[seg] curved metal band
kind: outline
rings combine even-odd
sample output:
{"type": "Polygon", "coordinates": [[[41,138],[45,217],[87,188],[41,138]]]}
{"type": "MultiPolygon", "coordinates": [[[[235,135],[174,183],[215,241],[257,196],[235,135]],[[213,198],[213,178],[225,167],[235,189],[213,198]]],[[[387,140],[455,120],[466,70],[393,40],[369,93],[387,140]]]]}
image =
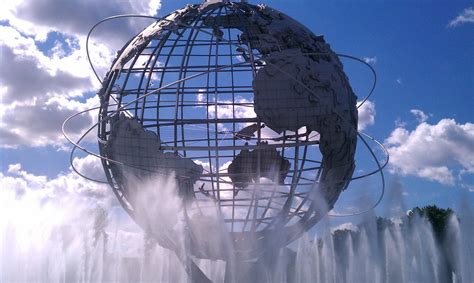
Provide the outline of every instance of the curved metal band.
{"type": "Polygon", "coordinates": [[[359,179],[370,176],[379,172],[382,184],[381,192],[376,202],[368,209],[350,213],[344,214],[334,214],[328,213],[328,216],[333,217],[344,217],[355,216],[359,215],[364,214],[376,208],[381,202],[384,196],[385,192],[385,179],[384,175],[383,170],[389,161],[389,157],[388,153],[386,149],[380,142],[376,140],[372,137],[364,133],[358,133],[359,138],[361,139],[366,147],[369,151],[377,165],[378,169],[372,172],[365,175],[353,178],[351,180],[359,179]],[[386,153],[386,159],[383,165],[381,165],[378,159],[373,151],[370,147],[367,142],[361,135],[364,135],[372,140],[378,144],[386,153]]]}
{"type": "Polygon", "coordinates": [[[89,46],[89,40],[94,29],[103,23],[110,20],[122,18],[145,18],[158,20],[162,20],[162,18],[151,16],[136,14],[120,14],[122,15],[118,15],[105,18],[96,23],[89,31],[86,38],[86,53],[89,64],[93,72],[97,79],[100,83],[101,84],[103,83],[98,74],[94,66],[90,57],[89,46]]]}

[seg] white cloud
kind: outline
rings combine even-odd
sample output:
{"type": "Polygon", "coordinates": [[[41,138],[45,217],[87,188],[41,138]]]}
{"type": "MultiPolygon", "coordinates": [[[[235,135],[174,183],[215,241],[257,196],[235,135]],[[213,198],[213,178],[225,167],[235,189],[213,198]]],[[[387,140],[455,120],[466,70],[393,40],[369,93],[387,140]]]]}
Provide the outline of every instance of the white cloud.
{"type": "MultiPolygon", "coordinates": [[[[256,117],[252,104],[252,101],[241,97],[236,97],[235,102],[237,104],[242,104],[232,107],[232,101],[228,100],[221,100],[217,102],[227,105],[218,105],[217,108],[218,118],[233,118],[235,114],[235,118],[249,118],[256,117]]],[[[376,114],[375,103],[369,100],[367,100],[358,110],[358,130],[365,130],[369,126],[375,124],[375,118],[376,114]]],[[[263,130],[265,138],[276,137],[279,135],[275,135],[275,133],[267,128],[264,128],[263,130]]],[[[209,105],[207,108],[211,119],[215,117],[216,109],[215,105],[209,105]]],[[[197,96],[197,101],[200,103],[206,103],[204,91],[200,91],[197,96]]]]}
{"type": "MultiPolygon", "coordinates": [[[[50,54],[39,49],[34,38],[26,36],[10,26],[0,26],[0,49],[2,53],[2,66],[0,70],[1,97],[0,102],[0,147],[15,148],[22,145],[29,146],[44,146],[48,145],[63,146],[65,140],[61,133],[61,123],[68,117],[77,112],[93,106],[99,101],[95,98],[85,100],[83,93],[97,89],[98,85],[93,83],[94,79],[84,55],[83,44],[70,43],[71,52],[66,53],[62,44],[55,44],[50,54]]],[[[84,115],[73,122],[71,129],[74,136],[91,124],[93,120],[91,115],[84,115]]],[[[99,66],[104,66],[106,61],[111,59],[111,54],[107,57],[106,50],[98,46],[102,60],[96,60],[99,66]]],[[[63,44],[69,44],[67,38],[63,44]]]]}
{"type": "Polygon", "coordinates": [[[93,88],[91,82],[88,78],[77,76],[69,72],[58,69],[51,70],[51,66],[41,62],[39,58],[31,55],[15,54],[14,49],[4,45],[0,45],[2,52],[2,68],[0,68],[0,83],[8,89],[2,97],[2,103],[6,103],[31,101],[38,98],[56,95],[60,95],[68,97],[74,97],[81,96],[82,92],[93,88]]]}
{"type": "MultiPolygon", "coordinates": [[[[100,1],[86,0],[82,1],[68,0],[59,1],[53,0],[39,0],[35,1],[14,1],[5,7],[5,11],[0,14],[2,20],[8,20],[11,25],[28,35],[34,36],[36,40],[44,40],[49,32],[55,31],[68,34],[75,36],[82,35],[86,35],[89,29],[100,20],[107,17],[122,14],[134,14],[155,15],[161,6],[161,1],[157,0],[119,1],[100,1]]],[[[138,19],[134,20],[120,19],[111,24],[105,24],[99,29],[95,35],[100,37],[104,40],[118,42],[126,40],[143,28],[143,22],[151,20],[138,19]]]]}
{"type": "MultiPolygon", "coordinates": [[[[66,1],[44,0],[33,1],[13,0],[3,5],[0,17],[4,24],[0,25],[0,49],[2,53],[2,66],[0,70],[0,147],[14,148],[22,145],[29,146],[41,146],[52,145],[62,147],[65,141],[60,131],[61,124],[66,117],[92,106],[97,106],[98,99],[94,98],[87,99],[85,93],[94,96],[99,86],[86,58],[85,47],[85,36],[90,28],[98,21],[108,16],[119,14],[132,13],[154,15],[161,6],[161,0],[117,1],[109,1],[105,3],[90,0],[82,1],[64,0],[66,1]],[[53,46],[46,49],[44,43],[47,39],[53,46]]],[[[121,20],[101,26],[94,35],[94,39],[90,42],[91,58],[101,77],[108,69],[115,55],[115,50],[122,47],[123,43],[147,25],[150,20],[140,20],[121,20]]],[[[69,130],[74,137],[91,125],[96,116],[87,114],[72,122],[69,130]]]]}
{"type": "Polygon", "coordinates": [[[455,181],[452,170],[445,166],[441,166],[439,167],[430,167],[420,168],[417,173],[419,177],[434,181],[436,181],[442,184],[453,185],[454,185],[455,181]]]}
{"type": "Polygon", "coordinates": [[[373,57],[363,57],[363,60],[367,63],[371,65],[375,65],[377,62],[377,57],[375,56],[373,57]]]}
{"type": "Polygon", "coordinates": [[[102,165],[100,159],[96,157],[91,155],[87,155],[86,157],[82,158],[77,158],[77,157],[73,159],[73,164],[77,171],[83,175],[95,180],[106,181],[106,179],[102,165]]]}
{"type": "MultiPolygon", "coordinates": [[[[79,49],[74,50],[66,56],[59,57],[56,53],[49,57],[39,50],[34,39],[23,35],[12,27],[0,26],[1,37],[0,46],[2,53],[2,68],[0,68],[0,81],[2,88],[0,107],[0,147],[14,148],[21,145],[32,146],[42,146],[49,145],[62,146],[65,141],[61,133],[61,123],[68,117],[97,103],[97,99],[90,99],[84,103],[75,99],[82,97],[85,91],[95,90],[87,63],[84,59],[83,50],[79,49]]],[[[75,134],[83,130],[92,123],[92,116],[86,115],[72,123],[75,134]]]]}
{"type": "MultiPolygon", "coordinates": [[[[39,98],[30,103],[18,103],[7,106],[3,105],[2,114],[0,124],[0,147],[9,148],[16,148],[19,146],[24,146],[37,147],[51,145],[62,148],[66,141],[61,132],[61,126],[64,120],[68,117],[91,106],[98,99],[94,98],[89,99],[85,104],[77,101],[59,97],[52,98],[39,98]]],[[[93,121],[92,115],[96,113],[89,113],[78,117],[77,119],[71,121],[67,130],[70,135],[73,139],[77,139],[82,132],[92,125],[93,121]]]]}
{"type": "Polygon", "coordinates": [[[454,27],[468,23],[474,23],[474,7],[470,7],[466,8],[455,18],[449,22],[447,26],[450,27],[454,27]]]}
{"type": "MultiPolygon", "coordinates": [[[[219,100],[217,103],[222,105],[212,105],[213,101],[209,102],[211,104],[207,106],[207,111],[209,112],[210,118],[214,118],[217,110],[217,118],[223,119],[228,118],[251,118],[256,117],[253,107],[253,101],[240,97],[236,97],[234,103],[230,100],[219,100]]],[[[197,97],[197,101],[200,103],[206,103],[205,97],[204,93],[200,92],[197,97]]]]}
{"type": "Polygon", "coordinates": [[[414,115],[418,122],[421,123],[425,122],[430,116],[433,116],[430,114],[426,114],[422,111],[418,109],[412,109],[411,108],[410,113],[414,115]]]}
{"type": "Polygon", "coordinates": [[[402,86],[403,82],[402,78],[397,78],[396,81],[400,86],[401,84],[402,86]]]}
{"type": "Polygon", "coordinates": [[[474,128],[474,124],[470,123],[460,124],[453,119],[442,119],[438,123],[433,125],[423,122],[411,131],[403,127],[397,127],[385,141],[390,157],[391,171],[403,175],[411,175],[434,181],[451,186],[455,184],[455,172],[463,173],[474,174],[474,128]]]}
{"type": "MultiPolygon", "coordinates": [[[[234,101],[230,100],[218,100],[217,102],[218,106],[211,104],[215,101],[210,101],[208,106],[207,104],[205,90],[200,90],[196,97],[197,103],[203,106],[197,106],[196,108],[204,107],[209,114],[209,118],[215,118],[217,113],[217,118],[221,119],[240,118],[255,118],[256,116],[253,106],[253,101],[245,98],[240,97],[236,97],[234,101]]],[[[222,124],[218,124],[219,128],[224,131],[229,130],[222,124]]]]}
{"type": "MultiPolygon", "coordinates": [[[[358,130],[360,131],[364,130],[369,126],[374,124],[375,122],[375,118],[376,112],[375,107],[375,103],[371,101],[367,100],[358,110],[358,130]]],[[[358,102],[358,106],[359,104],[361,102],[358,102]]]]}
{"type": "MultiPolygon", "coordinates": [[[[63,200],[82,199],[93,199],[105,205],[109,205],[114,200],[114,196],[109,189],[108,185],[95,183],[84,179],[71,171],[65,174],[61,174],[52,179],[45,176],[35,175],[23,170],[21,164],[10,164],[5,174],[0,173],[0,187],[5,191],[13,192],[18,195],[29,194],[33,194],[43,201],[48,202],[48,201],[59,202],[63,200]]],[[[86,175],[101,179],[105,179],[103,171],[98,160],[92,160],[90,156],[83,158],[75,158],[74,162],[81,171],[86,175]]]]}

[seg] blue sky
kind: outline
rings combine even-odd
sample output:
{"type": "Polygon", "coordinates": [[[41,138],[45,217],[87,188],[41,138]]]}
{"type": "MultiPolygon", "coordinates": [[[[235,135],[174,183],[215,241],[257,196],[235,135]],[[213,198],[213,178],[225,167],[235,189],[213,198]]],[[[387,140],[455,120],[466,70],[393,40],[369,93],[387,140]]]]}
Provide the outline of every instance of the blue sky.
{"type": "MultiPolygon", "coordinates": [[[[319,35],[323,35],[335,52],[364,58],[377,70],[378,84],[370,103],[372,107],[364,110],[365,131],[384,143],[391,154],[391,163],[386,171],[388,196],[395,187],[403,189],[402,197],[407,208],[434,204],[444,207],[456,207],[462,198],[474,203],[474,62],[474,7],[471,1],[286,1],[262,1],[297,20],[319,35]]],[[[117,14],[130,13],[164,15],[185,5],[189,1],[118,1],[65,1],[44,0],[40,1],[10,1],[0,14],[0,39],[1,49],[0,92],[2,105],[0,127],[0,187],[15,190],[45,190],[57,192],[62,189],[91,202],[111,202],[112,193],[108,188],[90,183],[74,175],[70,170],[68,161],[70,148],[60,133],[60,125],[66,117],[76,112],[99,104],[95,94],[99,86],[85,60],[85,36],[89,28],[100,19],[117,14]]],[[[130,22],[107,23],[99,30],[92,43],[93,59],[102,75],[106,72],[117,49],[129,38],[148,24],[147,19],[130,22]]],[[[359,64],[344,60],[345,69],[358,96],[362,98],[370,88],[372,78],[369,71],[359,64]]],[[[365,186],[364,196],[374,200],[380,186],[376,178],[364,184],[354,184],[352,191],[342,195],[337,208],[342,211],[360,196],[357,188],[365,186]]],[[[94,159],[80,156],[76,162],[85,172],[100,177],[100,166],[94,159]]],[[[94,116],[85,116],[69,129],[75,137],[93,121],[94,116]]],[[[361,166],[371,166],[363,157],[359,157],[361,166]]],[[[384,214],[386,201],[378,208],[377,213],[384,214]]],[[[90,149],[95,149],[94,143],[88,143],[90,149]]]]}

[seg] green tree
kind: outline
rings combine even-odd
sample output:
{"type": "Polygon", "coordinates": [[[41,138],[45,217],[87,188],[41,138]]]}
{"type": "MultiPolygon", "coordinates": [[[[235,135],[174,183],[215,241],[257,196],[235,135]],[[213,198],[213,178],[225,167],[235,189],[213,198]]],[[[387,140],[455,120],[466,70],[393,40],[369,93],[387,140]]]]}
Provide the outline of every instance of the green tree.
{"type": "Polygon", "coordinates": [[[453,210],[449,208],[446,209],[440,208],[435,205],[431,205],[420,208],[416,207],[407,214],[410,219],[416,215],[426,218],[431,224],[434,232],[438,240],[442,240],[444,237],[449,218],[453,214],[453,210]]]}

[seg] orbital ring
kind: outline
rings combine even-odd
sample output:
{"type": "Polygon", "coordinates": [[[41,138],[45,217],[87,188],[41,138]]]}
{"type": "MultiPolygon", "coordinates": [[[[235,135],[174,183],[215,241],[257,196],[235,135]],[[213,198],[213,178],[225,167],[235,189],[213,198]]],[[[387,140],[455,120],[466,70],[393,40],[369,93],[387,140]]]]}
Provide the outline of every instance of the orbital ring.
{"type": "MultiPolygon", "coordinates": [[[[359,176],[353,177],[347,180],[342,181],[350,181],[360,179],[379,173],[381,174],[382,187],[381,192],[376,202],[369,208],[365,210],[357,212],[345,214],[337,214],[337,215],[328,213],[328,216],[333,217],[345,217],[354,216],[366,213],[377,207],[382,200],[385,193],[385,180],[383,170],[389,162],[389,155],[384,145],[374,138],[367,134],[362,132],[358,132],[359,137],[371,154],[377,165],[378,169],[369,173],[359,176]],[[367,137],[379,145],[387,157],[382,165],[381,165],[379,161],[363,136],[367,137]]],[[[72,161],[75,150],[78,148],[88,154],[104,160],[125,166],[135,168],[134,166],[110,159],[99,154],[90,151],[80,145],[80,143],[88,133],[96,127],[100,122],[100,121],[92,126],[81,136],[79,140],[75,143],[70,139],[65,130],[65,126],[69,121],[78,116],[87,112],[99,109],[101,107],[95,107],[74,114],[65,120],[62,127],[63,135],[74,145],[70,155],[70,163],[74,171],[82,177],[94,182],[107,184],[109,182],[94,179],[84,175],[77,170],[72,161]]],[[[146,170],[143,168],[136,168],[141,170],[146,170]]]]}
{"type": "Polygon", "coordinates": [[[155,17],[151,16],[136,14],[120,14],[122,15],[117,15],[105,18],[96,23],[89,31],[86,38],[86,53],[89,64],[95,76],[101,85],[103,83],[98,74],[94,66],[90,57],[89,48],[89,40],[92,33],[94,29],[103,23],[110,20],[114,19],[131,17],[134,18],[146,18],[159,20],[163,20],[164,18],[155,17]]]}
{"type": "Polygon", "coordinates": [[[358,131],[358,135],[369,150],[378,167],[378,170],[368,174],[351,179],[353,180],[363,178],[374,174],[378,171],[380,174],[382,185],[381,192],[376,202],[369,208],[365,210],[353,212],[353,213],[338,214],[334,214],[328,213],[327,215],[331,217],[344,217],[355,216],[363,214],[368,212],[376,208],[381,202],[384,196],[385,192],[385,179],[383,171],[384,167],[388,164],[389,160],[389,156],[387,151],[385,147],[381,143],[370,136],[364,133],[359,133],[358,131]],[[373,151],[369,146],[365,139],[361,135],[361,134],[371,139],[375,142],[381,146],[381,147],[386,153],[387,158],[383,165],[381,166],[379,161],[376,157],[373,151]]]}
{"type": "MultiPolygon", "coordinates": [[[[64,130],[65,125],[69,120],[78,116],[79,115],[92,110],[100,108],[101,107],[98,107],[77,113],[66,120],[63,124],[63,133],[70,143],[71,142],[74,146],[73,150],[71,153],[71,164],[75,172],[84,177],[90,180],[103,183],[108,183],[102,181],[94,180],[83,175],[78,172],[72,163],[73,154],[76,148],[79,148],[87,153],[108,161],[127,166],[134,167],[129,165],[121,163],[117,161],[109,159],[98,154],[91,152],[79,145],[84,137],[103,120],[100,121],[87,130],[81,138],[75,143],[68,137],[64,130]]],[[[376,159],[374,154],[367,144],[364,138],[363,138],[358,131],[358,135],[363,141],[375,159],[378,165],[378,169],[370,173],[364,175],[351,178],[350,180],[360,179],[374,174],[381,171],[385,167],[388,162],[388,154],[384,146],[379,142],[373,138],[363,133],[362,134],[370,138],[382,147],[387,156],[387,158],[383,166],[380,166],[379,161],[376,159]]],[[[215,69],[192,76],[180,80],[141,96],[120,108],[105,118],[110,119],[111,115],[119,112],[129,105],[146,97],[147,96],[160,90],[185,80],[194,78],[198,75],[203,75],[211,71],[215,71],[218,69],[215,69]]],[[[368,64],[359,58],[348,55],[341,54],[337,54],[338,56],[345,57],[362,62],[370,68],[374,75],[374,82],[370,92],[356,108],[360,108],[365,101],[370,97],[375,88],[376,80],[376,74],[373,68],[368,64]]],[[[105,19],[95,25],[90,31],[88,35],[88,39],[94,28],[105,21],[118,18],[131,17],[139,17],[170,21],[167,19],[159,18],[150,16],[136,15],[119,15],[105,19]]],[[[89,62],[99,82],[101,82],[89,56],[88,45],[86,49],[89,62]]],[[[229,68],[230,67],[239,65],[241,63],[236,63],[219,69],[229,68]]],[[[307,53],[306,55],[310,54],[317,55],[324,55],[329,53],[307,53]]],[[[212,34],[206,31],[201,30],[200,32],[212,34]]],[[[383,180],[383,187],[385,187],[385,184],[383,180]]],[[[201,29],[194,27],[189,27],[192,28],[201,29]]],[[[180,23],[180,25],[187,26],[185,25],[180,23]]],[[[240,46],[235,44],[231,45],[240,46]]],[[[257,57],[259,60],[261,57],[257,57]]],[[[383,178],[383,172],[382,175],[382,180],[383,178]]],[[[377,203],[374,207],[378,205],[377,203]]],[[[274,64],[269,63],[270,65],[274,64]]]]}

